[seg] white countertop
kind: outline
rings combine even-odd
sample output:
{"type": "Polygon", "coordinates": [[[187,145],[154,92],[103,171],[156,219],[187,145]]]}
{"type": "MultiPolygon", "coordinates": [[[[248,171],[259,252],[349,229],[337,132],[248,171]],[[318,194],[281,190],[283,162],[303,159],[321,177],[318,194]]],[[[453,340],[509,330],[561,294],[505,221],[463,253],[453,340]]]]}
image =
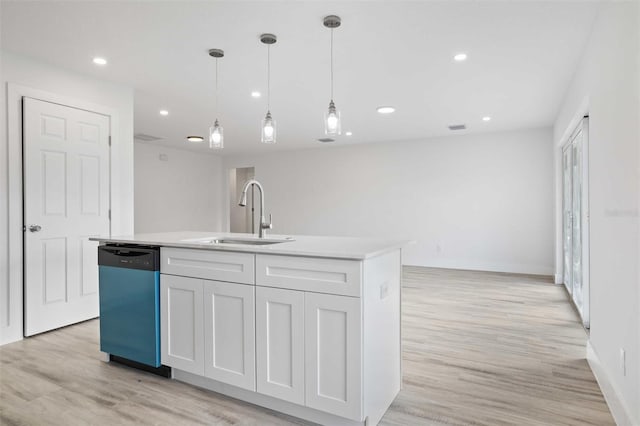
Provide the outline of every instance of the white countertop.
{"type": "Polygon", "coordinates": [[[231,244],[205,244],[184,240],[237,238],[258,239],[254,234],[184,231],[178,232],[136,234],[127,236],[99,237],[90,238],[90,240],[105,243],[125,243],[147,245],[241,252],[317,257],[352,259],[364,259],[374,257],[389,251],[401,248],[412,241],[400,240],[366,238],[284,235],[268,234],[265,239],[276,239],[292,238],[293,240],[270,245],[257,246],[253,245],[231,244]]]}

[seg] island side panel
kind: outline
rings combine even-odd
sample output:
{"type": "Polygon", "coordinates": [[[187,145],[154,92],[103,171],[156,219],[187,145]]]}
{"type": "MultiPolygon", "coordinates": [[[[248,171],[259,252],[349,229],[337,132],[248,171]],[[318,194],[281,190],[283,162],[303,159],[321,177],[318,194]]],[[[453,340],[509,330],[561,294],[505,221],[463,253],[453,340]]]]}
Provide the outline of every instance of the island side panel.
{"type": "Polygon", "coordinates": [[[400,317],[401,275],[401,253],[399,249],[364,261],[363,286],[363,342],[364,346],[363,355],[364,404],[365,414],[368,418],[367,424],[373,425],[378,423],[399,392],[401,385],[401,321],[400,317]]]}

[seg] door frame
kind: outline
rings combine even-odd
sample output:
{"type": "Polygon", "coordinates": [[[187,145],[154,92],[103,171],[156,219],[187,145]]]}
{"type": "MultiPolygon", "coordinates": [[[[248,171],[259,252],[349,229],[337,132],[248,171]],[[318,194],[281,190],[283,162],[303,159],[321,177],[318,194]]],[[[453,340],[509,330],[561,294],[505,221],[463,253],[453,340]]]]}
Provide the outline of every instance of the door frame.
{"type": "MultiPolygon", "coordinates": [[[[120,145],[120,135],[117,131],[120,127],[117,109],[9,82],[7,82],[7,127],[8,157],[8,254],[7,315],[0,326],[3,330],[2,344],[22,339],[24,335],[24,267],[23,220],[24,216],[23,205],[23,159],[22,96],[102,114],[110,117],[110,133],[112,137],[109,166],[109,188],[110,207],[113,213],[114,207],[114,187],[114,157],[119,157],[117,150],[120,145]]],[[[110,232],[114,231],[113,220],[110,220],[110,232]]]]}

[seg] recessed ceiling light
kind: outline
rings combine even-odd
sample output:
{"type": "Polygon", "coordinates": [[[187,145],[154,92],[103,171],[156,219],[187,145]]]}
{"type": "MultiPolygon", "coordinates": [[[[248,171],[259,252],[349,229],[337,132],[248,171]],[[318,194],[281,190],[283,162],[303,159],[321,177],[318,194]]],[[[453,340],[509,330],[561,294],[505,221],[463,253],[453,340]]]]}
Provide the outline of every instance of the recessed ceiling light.
{"type": "Polygon", "coordinates": [[[354,134],[350,131],[348,131],[344,134],[347,136],[351,136],[354,134]]]}
{"type": "Polygon", "coordinates": [[[261,97],[261,93],[258,91],[252,91],[251,94],[252,97],[255,98],[259,98],[261,97]]]}
{"type": "Polygon", "coordinates": [[[395,112],[395,108],[391,106],[382,106],[377,108],[377,112],[381,114],[389,114],[395,112]]]}
{"type": "Polygon", "coordinates": [[[99,57],[94,57],[93,59],[93,63],[97,65],[105,65],[107,64],[107,60],[105,58],[99,57]]]}
{"type": "Polygon", "coordinates": [[[454,60],[460,62],[465,61],[467,58],[467,54],[465,53],[459,53],[454,56],[454,60]]]}
{"type": "Polygon", "coordinates": [[[205,139],[201,136],[187,136],[187,140],[190,142],[203,142],[204,140],[205,139]]]}
{"type": "Polygon", "coordinates": [[[490,121],[491,119],[491,117],[489,116],[486,116],[482,117],[482,120],[486,122],[490,121]]]}
{"type": "Polygon", "coordinates": [[[160,115],[165,116],[169,115],[169,112],[166,110],[160,110],[159,113],[160,115]]]}

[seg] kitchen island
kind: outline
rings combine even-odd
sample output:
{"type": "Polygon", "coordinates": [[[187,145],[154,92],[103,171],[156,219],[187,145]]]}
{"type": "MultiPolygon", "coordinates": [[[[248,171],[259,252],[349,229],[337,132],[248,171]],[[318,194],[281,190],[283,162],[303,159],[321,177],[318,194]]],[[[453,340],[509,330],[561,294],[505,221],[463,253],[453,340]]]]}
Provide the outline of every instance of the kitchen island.
{"type": "Polygon", "coordinates": [[[261,240],[248,234],[197,232],[178,232],[93,239],[103,244],[160,246],[161,363],[172,368],[172,378],[310,421],[328,425],[369,425],[378,423],[400,390],[401,384],[401,346],[400,317],[401,249],[408,241],[358,238],[269,235],[261,240]]]}

